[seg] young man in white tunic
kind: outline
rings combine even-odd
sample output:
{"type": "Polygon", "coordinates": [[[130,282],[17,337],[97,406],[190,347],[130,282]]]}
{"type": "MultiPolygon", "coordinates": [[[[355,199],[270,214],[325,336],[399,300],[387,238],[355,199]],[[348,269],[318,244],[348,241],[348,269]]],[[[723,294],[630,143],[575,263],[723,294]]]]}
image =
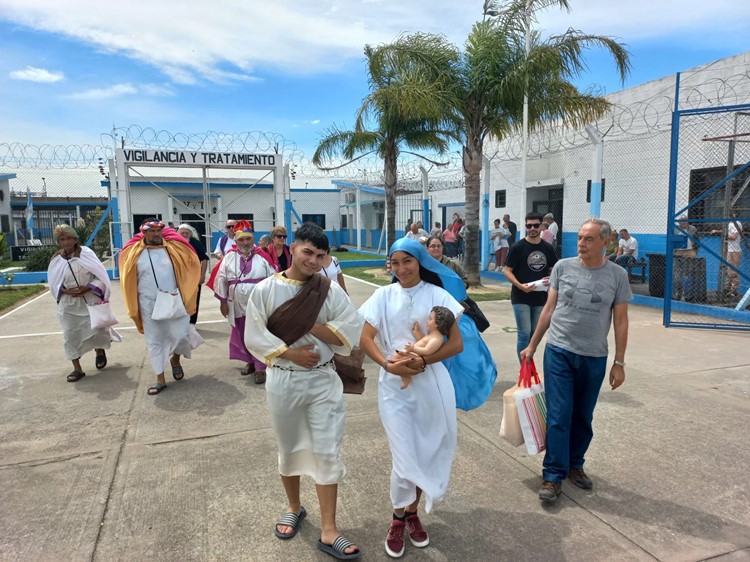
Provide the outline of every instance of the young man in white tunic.
{"type": "Polygon", "coordinates": [[[121,337],[111,328],[92,328],[89,307],[109,300],[111,285],[107,272],[94,252],[87,247],[80,245],[78,233],[70,225],[62,224],[54,228],[53,237],[62,249],[51,259],[48,271],[48,277],[51,294],[58,304],[58,317],[63,331],[65,355],[72,362],[74,369],[67,377],[67,382],[76,382],[86,375],[79,362],[83,355],[92,349],[96,351],[96,368],[100,370],[106,366],[107,358],[105,350],[110,348],[111,341],[121,341],[121,337]]]}
{"type": "Polygon", "coordinates": [[[149,219],[140,226],[141,233],[127,243],[120,254],[121,285],[128,314],[134,321],[139,331],[145,335],[152,366],[158,382],[148,388],[148,395],[155,395],[166,388],[165,373],[167,364],[171,364],[173,379],[180,380],[185,376],[180,361],[181,356],[191,358],[191,351],[204,341],[189,323],[189,316],[195,312],[198,285],[200,278],[200,264],[196,253],[186,240],[173,229],[164,227],[164,223],[155,219],[149,219]],[[174,293],[179,289],[183,307],[174,317],[158,320],[152,319],[158,292],[174,293]]]}
{"type": "Polygon", "coordinates": [[[306,475],[315,479],[321,514],[321,536],[317,547],[338,559],[350,559],[360,556],[360,550],[338,532],[335,520],[338,484],[347,473],[339,455],[343,437],[345,410],[342,382],[335,371],[332,362],[334,352],[347,356],[360,337],[363,322],[345,292],[332,282],[312,330],[288,346],[267,329],[268,320],[277,308],[294,297],[321,267],[329,245],[326,235],[317,225],[305,224],[296,231],[294,243],[290,247],[292,258],[290,267],[259,283],[251,293],[247,307],[245,342],[249,351],[267,364],[266,394],[272,423],[278,442],[279,470],[288,500],[288,511],[276,522],[275,535],[281,539],[289,539],[295,536],[306,513],[300,499],[300,475],[306,475]]]}
{"type": "Polygon", "coordinates": [[[231,333],[229,343],[229,358],[245,362],[246,366],[240,374],[247,376],[254,372],[255,384],[263,384],[266,379],[265,364],[250,353],[245,346],[244,339],[246,320],[246,310],[249,297],[258,282],[277,273],[266,253],[254,246],[254,236],[249,221],[240,220],[235,227],[235,238],[237,246],[229,251],[218,264],[215,278],[209,279],[209,285],[220,302],[220,310],[231,326],[231,333]]]}
{"type": "Polygon", "coordinates": [[[380,417],[386,432],[392,456],[392,465],[390,494],[394,511],[385,544],[386,553],[393,558],[402,557],[405,547],[403,536],[405,529],[413,546],[422,547],[429,545],[429,536],[422,527],[417,511],[421,496],[425,495],[425,511],[430,512],[434,502],[442,499],[447,489],[457,438],[456,406],[454,388],[448,371],[441,361],[462,352],[463,343],[457,322],[465,309],[443,288],[438,274],[428,268],[444,269],[417,242],[403,239],[393,244],[390,253],[392,271],[398,282],[378,289],[359,309],[366,322],[360,343],[361,350],[381,366],[378,391],[380,417]],[[413,359],[408,363],[390,360],[406,343],[414,342],[412,327],[416,322],[425,334],[427,321],[434,306],[444,306],[453,312],[456,319],[443,346],[432,355],[413,359]],[[405,389],[401,388],[402,376],[413,375],[411,384],[405,389]]]}

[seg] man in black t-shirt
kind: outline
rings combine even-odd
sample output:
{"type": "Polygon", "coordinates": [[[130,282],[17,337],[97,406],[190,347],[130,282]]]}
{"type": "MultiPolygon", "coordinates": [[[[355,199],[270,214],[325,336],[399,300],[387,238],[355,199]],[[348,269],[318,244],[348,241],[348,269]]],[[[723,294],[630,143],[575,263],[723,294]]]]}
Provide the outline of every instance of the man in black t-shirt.
{"type": "Polygon", "coordinates": [[[506,260],[504,274],[512,284],[511,300],[517,327],[517,353],[527,347],[547,299],[547,290],[549,283],[549,276],[558,258],[552,245],[542,240],[540,235],[543,218],[540,213],[530,213],[526,215],[525,225],[527,236],[512,246],[506,260]]]}

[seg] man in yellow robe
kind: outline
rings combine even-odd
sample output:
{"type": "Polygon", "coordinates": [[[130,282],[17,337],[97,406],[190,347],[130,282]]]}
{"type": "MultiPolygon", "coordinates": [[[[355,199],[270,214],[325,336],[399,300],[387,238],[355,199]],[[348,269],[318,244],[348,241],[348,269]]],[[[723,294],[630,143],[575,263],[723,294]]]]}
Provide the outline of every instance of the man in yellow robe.
{"type": "Polygon", "coordinates": [[[145,335],[153,369],[158,382],[148,388],[148,395],[154,395],[166,388],[164,373],[169,360],[174,380],[181,380],[185,375],[180,363],[181,355],[190,358],[193,349],[202,343],[202,339],[189,323],[189,316],[195,312],[200,272],[200,265],[197,255],[187,241],[172,229],[164,227],[164,223],[155,219],[147,219],[140,227],[141,232],[130,240],[121,251],[119,262],[122,290],[129,316],[133,319],[139,332],[145,335]],[[169,317],[156,320],[153,316],[158,297],[166,297],[166,303],[178,290],[183,304],[174,309],[169,317]]]}

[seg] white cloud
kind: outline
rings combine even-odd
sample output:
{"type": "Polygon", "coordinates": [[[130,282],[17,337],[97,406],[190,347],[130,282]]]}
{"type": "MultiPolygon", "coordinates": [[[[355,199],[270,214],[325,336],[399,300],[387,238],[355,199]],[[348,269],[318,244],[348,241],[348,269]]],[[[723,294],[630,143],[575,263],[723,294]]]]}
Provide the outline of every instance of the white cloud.
{"type": "MultiPolygon", "coordinates": [[[[202,81],[227,82],[257,79],[256,74],[268,71],[302,74],[337,71],[346,64],[363,60],[363,45],[387,42],[405,32],[423,31],[443,34],[455,43],[462,44],[473,22],[481,18],[482,1],[425,0],[362,0],[358,2],[334,0],[279,0],[272,2],[225,0],[206,2],[176,3],[171,0],[151,0],[146,4],[140,2],[118,3],[92,0],[0,0],[0,18],[36,30],[68,36],[105,52],[122,54],[157,68],[176,84],[196,84],[202,81]]],[[[750,17],[750,3],[746,0],[630,0],[623,2],[592,0],[573,0],[571,15],[552,8],[539,14],[539,27],[550,32],[559,32],[571,27],[591,33],[617,36],[627,43],[642,39],[661,39],[688,46],[695,41],[722,41],[724,45],[734,42],[741,51],[747,34],[740,31],[750,17]]]]}
{"type": "Polygon", "coordinates": [[[174,96],[175,94],[173,90],[167,86],[155,84],[144,84],[139,87],[141,92],[146,95],[153,96],[174,96]]]}
{"type": "Polygon", "coordinates": [[[320,124],[321,120],[320,119],[316,119],[309,122],[314,125],[320,124]]]}
{"type": "Polygon", "coordinates": [[[52,72],[44,69],[28,66],[23,70],[19,70],[10,72],[9,76],[14,79],[45,83],[52,83],[64,80],[64,74],[61,72],[52,72]]]}
{"type": "Polygon", "coordinates": [[[122,83],[104,88],[95,88],[72,94],[67,97],[72,99],[87,100],[99,100],[125,96],[137,95],[138,94],[148,96],[173,96],[174,92],[169,87],[153,84],[134,85],[130,83],[122,83]]]}
{"type": "Polygon", "coordinates": [[[461,40],[479,14],[481,2],[477,3],[476,10],[469,10],[461,3],[438,1],[426,11],[422,0],[375,3],[342,2],[330,0],[278,0],[274,2],[223,0],[176,4],[170,0],[150,0],[145,10],[142,3],[116,3],[91,0],[0,0],[0,18],[33,29],[75,38],[105,52],[122,54],[158,68],[176,83],[191,84],[207,79],[216,82],[252,79],[259,69],[303,74],[336,71],[349,62],[362,60],[364,45],[391,41],[403,32],[422,30],[446,33],[450,37],[461,40]]]}
{"type": "Polygon", "coordinates": [[[125,83],[121,84],[117,84],[113,86],[104,88],[95,88],[72,94],[68,97],[72,99],[89,100],[99,100],[113,98],[137,93],[137,89],[132,84],[125,83]]]}

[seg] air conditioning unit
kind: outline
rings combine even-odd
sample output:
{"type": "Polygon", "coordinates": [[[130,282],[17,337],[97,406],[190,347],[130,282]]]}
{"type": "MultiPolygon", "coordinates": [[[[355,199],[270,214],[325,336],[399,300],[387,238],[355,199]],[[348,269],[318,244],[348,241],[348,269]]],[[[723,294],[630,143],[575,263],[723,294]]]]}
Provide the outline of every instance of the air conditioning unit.
{"type": "Polygon", "coordinates": [[[345,193],[345,203],[349,204],[351,203],[355,203],[356,201],[356,193],[350,192],[349,193],[345,193]]]}
{"type": "Polygon", "coordinates": [[[383,201],[377,201],[373,202],[373,209],[377,212],[383,212],[385,207],[385,202],[383,201]]]}

